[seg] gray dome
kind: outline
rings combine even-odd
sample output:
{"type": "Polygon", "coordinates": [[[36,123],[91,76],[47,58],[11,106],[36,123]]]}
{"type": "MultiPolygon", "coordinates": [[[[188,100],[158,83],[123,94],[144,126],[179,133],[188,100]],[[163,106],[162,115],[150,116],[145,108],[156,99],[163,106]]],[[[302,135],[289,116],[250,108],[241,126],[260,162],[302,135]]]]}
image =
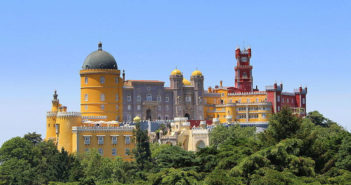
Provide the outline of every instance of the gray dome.
{"type": "Polygon", "coordinates": [[[82,69],[118,69],[117,64],[115,59],[112,55],[107,52],[102,50],[102,45],[101,41],[98,45],[98,50],[93,52],[87,56],[83,64],[82,69]]]}

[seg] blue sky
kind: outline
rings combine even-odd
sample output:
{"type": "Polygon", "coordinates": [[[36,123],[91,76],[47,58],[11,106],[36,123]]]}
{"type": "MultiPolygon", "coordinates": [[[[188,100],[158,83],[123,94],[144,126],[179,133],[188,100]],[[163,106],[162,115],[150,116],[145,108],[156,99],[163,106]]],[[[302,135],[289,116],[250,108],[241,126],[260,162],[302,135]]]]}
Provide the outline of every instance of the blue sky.
{"type": "Polygon", "coordinates": [[[350,83],[351,75],[350,69],[351,49],[351,1],[204,1],[153,1],[149,0],[115,1],[0,1],[0,77],[1,81],[0,100],[0,113],[1,119],[0,144],[10,138],[34,131],[45,135],[45,121],[46,111],[50,110],[52,96],[54,89],[58,90],[60,101],[71,111],[79,111],[80,86],[79,81],[79,71],[86,56],[96,49],[99,41],[103,41],[103,49],[111,53],[116,59],[120,69],[126,69],[126,79],[162,80],[168,83],[169,74],[177,66],[188,79],[191,72],[197,68],[205,74],[205,87],[217,85],[221,79],[226,87],[234,84],[234,51],[237,46],[251,46],[253,54],[251,61],[253,67],[254,83],[261,89],[276,82],[284,82],[284,91],[291,91],[301,85],[308,86],[308,111],[318,110],[327,117],[338,122],[350,131],[351,127],[351,87],[350,83]]]}

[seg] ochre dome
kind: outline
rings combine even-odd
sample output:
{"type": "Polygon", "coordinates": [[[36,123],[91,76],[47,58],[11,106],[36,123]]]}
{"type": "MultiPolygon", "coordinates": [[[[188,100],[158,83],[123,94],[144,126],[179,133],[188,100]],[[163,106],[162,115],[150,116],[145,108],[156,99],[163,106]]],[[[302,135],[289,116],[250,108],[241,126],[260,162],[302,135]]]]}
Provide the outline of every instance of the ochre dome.
{"type": "Polygon", "coordinates": [[[136,116],[135,118],[134,116],[133,122],[135,123],[139,123],[141,120],[142,119],[138,116],[136,116]]]}
{"type": "Polygon", "coordinates": [[[181,71],[177,69],[176,69],[172,71],[171,74],[172,75],[182,75],[181,71]]]}
{"type": "Polygon", "coordinates": [[[117,64],[115,59],[112,55],[107,52],[102,50],[102,45],[100,42],[98,45],[98,50],[91,53],[87,56],[83,64],[82,68],[83,70],[88,69],[118,69],[117,64]]]}
{"type": "Polygon", "coordinates": [[[191,85],[191,82],[188,80],[184,78],[183,79],[183,85],[191,85]]]}
{"type": "Polygon", "coordinates": [[[196,71],[193,71],[191,76],[202,76],[202,72],[198,70],[194,70],[196,71]]]}

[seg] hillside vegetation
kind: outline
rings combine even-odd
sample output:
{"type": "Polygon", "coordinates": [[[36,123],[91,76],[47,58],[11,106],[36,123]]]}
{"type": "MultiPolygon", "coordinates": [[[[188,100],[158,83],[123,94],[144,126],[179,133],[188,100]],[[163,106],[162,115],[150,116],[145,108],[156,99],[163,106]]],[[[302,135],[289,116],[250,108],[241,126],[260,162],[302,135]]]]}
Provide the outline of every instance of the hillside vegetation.
{"type": "Polygon", "coordinates": [[[186,151],[177,146],[149,144],[146,131],[136,130],[137,147],[134,152],[135,162],[125,162],[119,158],[113,159],[103,158],[95,150],[81,155],[70,155],[65,150],[58,151],[54,143],[43,141],[40,135],[31,132],[23,137],[15,137],[4,143],[0,149],[0,184],[54,184],[77,185],[82,184],[86,185],[93,184],[175,184],[179,185],[194,184],[225,185],[240,184],[266,185],[283,184],[351,184],[351,134],[336,123],[326,118],[316,111],[310,112],[306,118],[298,118],[286,107],[280,112],[272,116],[268,129],[261,133],[256,133],[255,128],[234,126],[227,127],[223,126],[218,126],[212,130],[210,137],[210,146],[202,149],[196,153],[186,151]]]}

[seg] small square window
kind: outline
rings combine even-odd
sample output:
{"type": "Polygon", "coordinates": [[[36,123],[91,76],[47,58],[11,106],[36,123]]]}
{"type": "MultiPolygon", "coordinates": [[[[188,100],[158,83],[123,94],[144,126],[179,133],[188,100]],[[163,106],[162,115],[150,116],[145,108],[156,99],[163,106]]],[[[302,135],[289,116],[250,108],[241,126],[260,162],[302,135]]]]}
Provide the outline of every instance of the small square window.
{"type": "Polygon", "coordinates": [[[100,148],[99,147],[98,152],[100,155],[103,155],[103,150],[104,149],[100,148]]]}
{"type": "Polygon", "coordinates": [[[125,144],[130,144],[130,136],[125,136],[125,144]]]}
{"type": "Polygon", "coordinates": [[[90,136],[84,136],[84,143],[85,145],[89,145],[90,143],[90,136]]]}
{"type": "Polygon", "coordinates": [[[112,148],[112,155],[115,156],[117,155],[117,149],[116,148],[112,148]]]}
{"type": "Polygon", "coordinates": [[[99,145],[103,145],[104,143],[104,136],[98,136],[98,143],[99,145]]]}
{"type": "Polygon", "coordinates": [[[100,83],[103,84],[105,83],[105,79],[104,76],[101,76],[100,79],[100,83]]]}
{"type": "Polygon", "coordinates": [[[112,144],[117,144],[117,136],[112,136],[112,144]]]}

